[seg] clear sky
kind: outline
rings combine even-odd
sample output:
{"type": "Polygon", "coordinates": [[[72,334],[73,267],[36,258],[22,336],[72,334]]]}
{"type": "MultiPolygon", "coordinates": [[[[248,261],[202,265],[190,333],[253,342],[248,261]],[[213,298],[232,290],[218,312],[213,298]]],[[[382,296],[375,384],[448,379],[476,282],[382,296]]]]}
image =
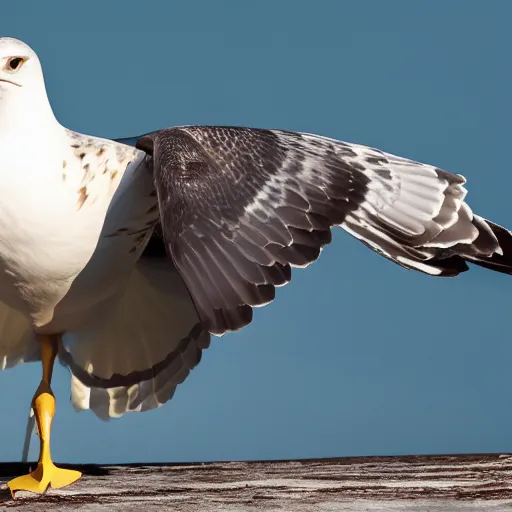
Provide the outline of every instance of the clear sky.
{"type": "MultiPolygon", "coordinates": [[[[227,124],[298,130],[366,144],[466,175],[468,182],[468,201],[477,213],[512,228],[510,134],[512,75],[510,18],[512,1],[421,0],[306,0],[210,1],[119,0],[78,2],[18,0],[1,4],[0,35],[18,37],[34,47],[43,62],[49,95],[60,122],[77,131],[111,138],[131,136],[166,126],[185,124],[227,124]]],[[[317,457],[390,454],[512,451],[512,352],[511,315],[512,277],[476,268],[456,279],[437,279],[408,271],[383,259],[343,232],[337,232],[333,243],[310,269],[295,272],[292,284],[279,290],[276,302],[256,311],[254,324],[242,331],[216,340],[170,403],[155,412],[129,414],[106,425],[89,412],[76,414],[69,403],[69,374],[58,366],[53,386],[58,400],[52,443],[55,460],[76,462],[183,461],[317,457]]],[[[40,367],[34,363],[0,373],[0,460],[19,460],[30,399],[40,379],[40,367]]]]}

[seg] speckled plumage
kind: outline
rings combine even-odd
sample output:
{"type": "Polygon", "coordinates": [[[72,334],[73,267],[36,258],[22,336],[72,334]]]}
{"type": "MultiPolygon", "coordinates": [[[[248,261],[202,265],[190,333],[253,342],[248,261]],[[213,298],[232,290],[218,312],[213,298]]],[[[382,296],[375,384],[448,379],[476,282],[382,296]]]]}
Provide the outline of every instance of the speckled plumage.
{"type": "Polygon", "coordinates": [[[131,147],[96,137],[86,136],[66,129],[74,155],[80,164],[73,175],[71,175],[67,163],[63,167],[63,181],[77,188],[78,202],[78,209],[82,208],[86,203],[90,204],[94,202],[100,197],[107,195],[112,195],[117,188],[128,165],[136,158],[137,150],[131,147]]]}
{"type": "Polygon", "coordinates": [[[436,276],[455,276],[468,269],[467,261],[506,273],[512,272],[512,238],[509,231],[476,215],[464,201],[466,194],[464,178],[433,166],[409,160],[372,148],[309,134],[273,130],[210,126],[186,126],[161,130],[141,137],[136,145],[153,156],[164,236],[174,261],[194,300],[201,318],[212,333],[220,335],[228,331],[239,329],[252,321],[252,307],[266,305],[274,299],[276,287],[284,285],[291,279],[291,267],[305,267],[317,259],[323,247],[331,242],[331,227],[339,226],[380,254],[403,267],[436,276]]]}
{"type": "Polygon", "coordinates": [[[198,362],[210,342],[210,334],[222,335],[252,322],[252,308],[268,304],[275,298],[276,288],[290,282],[293,267],[307,267],[331,240],[331,228],[340,227],[377,252],[403,267],[436,276],[455,276],[468,269],[467,261],[505,273],[512,273],[512,233],[472,212],[467,203],[464,177],[372,148],[309,134],[237,127],[188,126],[165,129],[128,140],[111,141],[70,131],[56,122],[48,102],[38,58],[22,43],[0,38],[0,61],[6,46],[29,54],[22,86],[0,80],[0,193],[9,195],[0,204],[0,368],[39,357],[33,333],[63,333],[60,360],[72,373],[72,403],[80,410],[91,408],[102,419],[157,407],[168,400],[198,362]],[[28,105],[30,114],[19,115],[28,105]]]}
{"type": "Polygon", "coordinates": [[[164,264],[161,249],[157,258],[144,255],[159,219],[157,200],[153,182],[151,160],[144,152],[119,142],[81,134],[65,128],[55,119],[47,98],[39,62],[35,54],[21,42],[0,38],[0,215],[0,369],[40,358],[36,334],[63,334],[59,360],[72,372],[72,402],[78,410],[91,408],[102,419],[160,406],[172,396],[176,387],[199,361],[201,350],[209,345],[209,335],[199,327],[199,319],[184,284],[172,265],[164,264]],[[18,77],[21,87],[2,80],[2,56],[10,52],[28,56],[18,77]]]}

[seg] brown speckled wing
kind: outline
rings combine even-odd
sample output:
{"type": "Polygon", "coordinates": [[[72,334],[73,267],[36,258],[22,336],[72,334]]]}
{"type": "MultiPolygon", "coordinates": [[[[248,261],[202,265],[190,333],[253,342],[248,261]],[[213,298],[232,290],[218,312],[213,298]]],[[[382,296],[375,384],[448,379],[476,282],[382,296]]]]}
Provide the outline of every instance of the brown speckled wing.
{"type": "Polygon", "coordinates": [[[265,305],[275,298],[275,287],[286,284],[291,279],[291,267],[304,267],[317,259],[323,247],[331,241],[331,226],[340,226],[375,251],[403,267],[438,276],[454,276],[468,269],[465,259],[510,274],[512,267],[510,232],[473,214],[465,201],[464,178],[435,167],[392,155],[376,149],[308,134],[271,130],[230,127],[185,126],[162,130],[139,137],[135,146],[152,156],[164,240],[201,316],[211,333],[219,335],[245,326],[252,321],[252,307],[265,305]]]}
{"type": "Polygon", "coordinates": [[[62,179],[67,185],[75,188],[77,197],[77,210],[81,210],[85,206],[92,204],[100,198],[111,196],[117,188],[128,165],[136,158],[138,151],[133,147],[118,144],[110,140],[89,136],[66,130],[74,158],[78,165],[70,165],[65,159],[62,163],[62,179]]]}

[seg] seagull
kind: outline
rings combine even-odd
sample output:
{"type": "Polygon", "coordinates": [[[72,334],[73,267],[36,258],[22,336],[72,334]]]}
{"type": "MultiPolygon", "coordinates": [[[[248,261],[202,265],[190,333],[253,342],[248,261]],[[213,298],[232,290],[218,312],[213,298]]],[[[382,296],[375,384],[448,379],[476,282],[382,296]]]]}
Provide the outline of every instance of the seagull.
{"type": "Polygon", "coordinates": [[[50,437],[56,402],[50,386],[55,359],[71,371],[71,402],[76,410],[90,410],[104,421],[132,411],[149,411],[166,403],[200,360],[212,337],[241,329],[252,321],[254,308],[273,302],[277,288],[290,282],[292,267],[307,267],[331,240],[331,228],[340,227],[370,248],[400,266],[434,276],[454,277],[468,269],[468,262],[507,274],[512,273],[512,232],[473,213],[466,201],[465,178],[434,166],[412,161],[374,148],[310,134],[270,129],[218,126],[182,126],[163,129],[128,139],[111,140],[75,132],[59,124],[48,100],[41,64],[35,52],[21,40],[0,37],[0,370],[36,360],[42,364],[42,378],[30,405],[41,441],[37,469],[7,483],[12,493],[23,490],[39,493],[69,485],[81,477],[81,473],[55,466],[50,455],[50,437]]]}

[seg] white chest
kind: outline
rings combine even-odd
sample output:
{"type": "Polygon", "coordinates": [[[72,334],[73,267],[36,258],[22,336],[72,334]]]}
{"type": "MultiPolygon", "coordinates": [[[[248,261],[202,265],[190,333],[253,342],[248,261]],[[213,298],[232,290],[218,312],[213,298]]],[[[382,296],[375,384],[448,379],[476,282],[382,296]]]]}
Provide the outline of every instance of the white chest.
{"type": "Polygon", "coordinates": [[[0,146],[0,300],[32,317],[35,325],[42,325],[51,320],[55,306],[65,297],[73,281],[90,259],[99,236],[108,202],[86,212],[80,212],[77,206],[78,196],[75,190],[66,186],[62,178],[63,161],[67,159],[68,173],[70,166],[78,164],[72,154],[64,156],[61,149],[42,144],[23,148],[5,138],[0,146]]]}

